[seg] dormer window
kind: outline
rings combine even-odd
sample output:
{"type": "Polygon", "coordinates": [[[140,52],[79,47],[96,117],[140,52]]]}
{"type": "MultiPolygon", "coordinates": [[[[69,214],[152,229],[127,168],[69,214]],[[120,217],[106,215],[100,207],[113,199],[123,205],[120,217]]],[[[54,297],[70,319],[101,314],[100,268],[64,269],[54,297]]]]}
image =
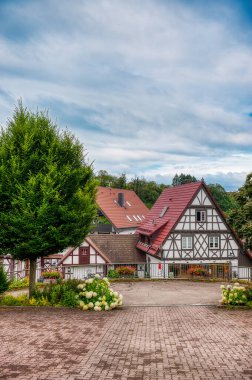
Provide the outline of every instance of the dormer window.
{"type": "Polygon", "coordinates": [[[206,222],[206,210],[200,210],[196,211],[196,221],[199,222],[206,222]]]}
{"type": "Polygon", "coordinates": [[[162,218],[165,214],[168,208],[168,206],[165,206],[161,212],[159,217],[162,218]]]}

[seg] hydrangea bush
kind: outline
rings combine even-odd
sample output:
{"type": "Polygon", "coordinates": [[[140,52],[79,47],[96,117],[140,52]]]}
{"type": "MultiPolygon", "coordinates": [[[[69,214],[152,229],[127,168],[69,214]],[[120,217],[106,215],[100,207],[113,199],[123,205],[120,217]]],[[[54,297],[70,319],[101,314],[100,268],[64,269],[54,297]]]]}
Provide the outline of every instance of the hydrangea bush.
{"type": "Polygon", "coordinates": [[[91,310],[100,311],[104,310],[106,311],[111,310],[117,307],[122,305],[122,295],[117,293],[118,292],[113,291],[107,278],[102,278],[97,274],[94,278],[87,279],[85,282],[78,285],[79,293],[79,303],[80,307],[84,310],[91,310]]]}
{"type": "Polygon", "coordinates": [[[222,285],[220,286],[222,293],[222,299],[219,301],[223,304],[232,305],[246,305],[248,302],[247,294],[246,296],[247,291],[246,287],[243,286],[238,283],[236,283],[232,286],[233,285],[226,285],[228,286],[222,285]]]}

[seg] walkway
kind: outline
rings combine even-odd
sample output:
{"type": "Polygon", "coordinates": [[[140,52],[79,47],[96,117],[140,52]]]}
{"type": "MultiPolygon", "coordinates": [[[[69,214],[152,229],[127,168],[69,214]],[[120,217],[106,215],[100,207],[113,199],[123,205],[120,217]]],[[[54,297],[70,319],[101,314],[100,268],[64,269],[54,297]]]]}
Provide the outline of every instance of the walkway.
{"type": "Polygon", "coordinates": [[[65,379],[72,380],[104,380],[108,379],[129,380],[162,380],[198,379],[252,380],[252,314],[250,310],[230,311],[210,306],[197,306],[143,307],[127,307],[109,312],[83,312],[79,310],[44,308],[0,308],[0,379],[49,380],[65,379]]]}

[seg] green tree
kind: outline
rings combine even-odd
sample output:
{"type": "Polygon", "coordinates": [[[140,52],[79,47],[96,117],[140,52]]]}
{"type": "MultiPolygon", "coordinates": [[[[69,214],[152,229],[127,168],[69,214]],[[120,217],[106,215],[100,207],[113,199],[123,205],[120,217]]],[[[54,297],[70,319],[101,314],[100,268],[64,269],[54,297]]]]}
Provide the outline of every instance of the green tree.
{"type": "Polygon", "coordinates": [[[144,178],[135,177],[129,182],[127,187],[132,190],[134,190],[141,200],[145,203],[147,207],[151,208],[158,198],[161,193],[167,186],[162,184],[158,184],[154,181],[148,181],[144,178]]]}
{"type": "Polygon", "coordinates": [[[176,186],[184,184],[193,182],[197,182],[198,180],[193,176],[189,174],[185,174],[181,173],[180,175],[176,174],[173,179],[172,182],[172,186],[176,186]]]}
{"type": "Polygon", "coordinates": [[[127,181],[126,174],[124,173],[122,173],[119,177],[115,177],[115,178],[112,185],[113,185],[114,188],[125,189],[127,188],[127,181]]]}
{"type": "Polygon", "coordinates": [[[107,187],[112,187],[113,184],[115,180],[115,178],[114,176],[109,174],[106,170],[100,170],[97,175],[96,177],[98,185],[100,186],[107,187]]]}
{"type": "Polygon", "coordinates": [[[230,196],[220,184],[209,184],[208,187],[222,210],[225,212],[227,212],[234,208],[235,208],[236,204],[235,200],[230,196]]]}
{"type": "Polygon", "coordinates": [[[13,117],[8,123],[7,128],[1,130],[0,141],[0,253],[9,253],[16,259],[30,259],[30,295],[34,287],[35,281],[36,262],[37,258],[61,251],[69,246],[75,246],[82,242],[89,231],[92,222],[96,214],[95,197],[95,191],[96,183],[91,165],[87,163],[82,144],[67,131],[62,132],[51,122],[46,113],[42,112],[33,113],[25,109],[20,102],[14,113],[13,117]]]}
{"type": "Polygon", "coordinates": [[[9,285],[9,281],[8,280],[7,275],[3,267],[1,265],[0,268],[0,294],[8,290],[9,285]]]}
{"type": "Polygon", "coordinates": [[[252,249],[252,172],[247,177],[244,185],[234,195],[236,202],[236,206],[229,214],[228,220],[237,232],[241,239],[245,240],[245,248],[252,249]]]}

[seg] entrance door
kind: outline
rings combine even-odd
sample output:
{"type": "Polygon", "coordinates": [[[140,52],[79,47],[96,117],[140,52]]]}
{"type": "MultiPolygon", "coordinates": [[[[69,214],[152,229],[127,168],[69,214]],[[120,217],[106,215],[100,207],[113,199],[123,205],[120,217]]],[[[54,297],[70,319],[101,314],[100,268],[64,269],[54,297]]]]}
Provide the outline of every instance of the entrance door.
{"type": "Polygon", "coordinates": [[[79,264],[81,265],[90,264],[90,247],[79,247],[79,264]]]}

